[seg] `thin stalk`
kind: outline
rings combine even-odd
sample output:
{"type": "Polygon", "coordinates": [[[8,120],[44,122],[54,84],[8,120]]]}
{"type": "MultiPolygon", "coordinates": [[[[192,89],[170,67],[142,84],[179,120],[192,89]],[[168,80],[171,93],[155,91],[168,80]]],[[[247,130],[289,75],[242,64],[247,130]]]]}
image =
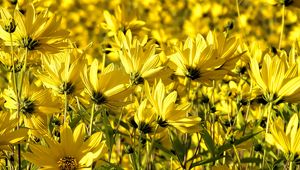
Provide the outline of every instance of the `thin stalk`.
{"type": "Polygon", "coordinates": [[[89,136],[91,136],[92,132],[92,128],[94,116],[95,108],[95,103],[93,103],[92,106],[91,114],[89,128],[89,136]]]}
{"type": "Polygon", "coordinates": [[[285,5],[282,5],[282,17],[281,26],[281,30],[279,44],[278,48],[281,49],[282,41],[284,32],[285,20],[285,5]]]}
{"type": "Polygon", "coordinates": [[[64,105],[65,103],[64,110],[64,123],[66,123],[66,119],[68,110],[68,100],[67,91],[64,91],[64,100],[65,98],[64,105]]]}
{"type": "Polygon", "coordinates": [[[151,141],[150,147],[148,151],[147,150],[146,159],[146,168],[148,166],[150,157],[150,153],[152,153],[153,146],[154,144],[155,138],[157,131],[159,125],[157,124],[155,128],[154,135],[151,141]]]}
{"type": "Polygon", "coordinates": [[[239,155],[235,145],[233,145],[233,148],[237,158],[238,162],[238,166],[240,167],[241,163],[239,155]]]}

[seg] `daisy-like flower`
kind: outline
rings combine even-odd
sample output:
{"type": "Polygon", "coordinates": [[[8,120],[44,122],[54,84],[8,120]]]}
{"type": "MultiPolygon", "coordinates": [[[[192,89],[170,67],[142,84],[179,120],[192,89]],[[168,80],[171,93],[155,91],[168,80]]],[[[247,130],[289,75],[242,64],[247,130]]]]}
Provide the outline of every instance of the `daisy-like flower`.
{"type": "Polygon", "coordinates": [[[141,84],[146,80],[148,81],[152,81],[156,78],[161,78],[169,76],[168,72],[163,68],[165,67],[161,65],[159,56],[155,53],[156,49],[156,45],[151,42],[146,43],[148,38],[144,38],[142,42],[137,39],[132,37],[131,31],[129,29],[124,36],[123,32],[119,32],[118,37],[116,41],[121,44],[121,51],[119,51],[120,60],[122,64],[125,69],[126,73],[130,75],[130,80],[132,85],[136,85],[141,84]]]}
{"type": "Polygon", "coordinates": [[[142,101],[138,107],[136,113],[135,111],[134,120],[137,126],[137,129],[144,134],[151,133],[153,132],[155,127],[154,126],[155,119],[155,115],[152,109],[148,107],[147,108],[147,103],[148,103],[147,99],[146,99],[142,101]]]}
{"type": "Polygon", "coordinates": [[[150,102],[156,115],[156,120],[159,126],[162,127],[172,126],[173,127],[184,133],[190,132],[194,132],[198,131],[200,126],[199,124],[201,119],[197,116],[188,116],[188,112],[190,111],[191,107],[189,103],[178,105],[175,103],[177,98],[177,92],[173,91],[168,94],[166,92],[166,88],[162,81],[160,80],[151,90],[148,82],[145,82],[145,91],[147,98],[150,102]]]}
{"type": "Polygon", "coordinates": [[[60,94],[64,94],[66,92],[67,95],[79,95],[84,88],[84,87],[79,75],[84,66],[84,54],[75,49],[76,50],[68,51],[52,56],[43,57],[43,62],[45,70],[45,72],[43,72],[38,76],[42,81],[46,87],[53,89],[56,93],[60,94]]]}
{"type": "MultiPolygon", "coordinates": [[[[47,133],[47,116],[55,113],[60,112],[60,104],[54,101],[54,99],[51,95],[49,91],[44,89],[38,88],[34,83],[30,83],[27,77],[25,77],[21,96],[20,103],[20,109],[21,117],[24,121],[26,127],[29,127],[31,132],[35,135],[44,134],[42,133],[47,133]]],[[[17,96],[12,89],[4,89],[3,96],[6,101],[4,105],[7,109],[18,110],[18,105],[17,96]]]]}
{"type": "Polygon", "coordinates": [[[266,54],[263,60],[261,70],[259,67],[259,63],[255,58],[251,58],[250,65],[250,70],[251,70],[249,74],[251,78],[258,86],[261,90],[264,96],[264,99],[268,102],[277,102],[281,100],[289,102],[298,102],[300,97],[300,78],[297,74],[297,64],[287,65],[285,60],[276,56],[272,57],[268,54],[266,54]]]}
{"type": "Polygon", "coordinates": [[[240,55],[235,55],[236,50],[238,45],[236,38],[232,38],[228,39],[222,34],[218,34],[210,32],[207,37],[207,42],[202,35],[198,34],[195,39],[189,38],[185,41],[183,46],[178,48],[176,53],[169,56],[170,60],[177,66],[175,69],[177,75],[181,76],[186,77],[192,80],[202,82],[208,82],[211,80],[215,80],[222,79],[229,71],[235,67],[235,63],[240,55]]]}
{"type": "Polygon", "coordinates": [[[27,136],[28,129],[22,128],[18,130],[15,130],[16,127],[18,122],[17,118],[13,118],[11,117],[9,112],[5,112],[1,111],[0,114],[0,154],[1,156],[1,151],[8,150],[9,150],[9,145],[17,143],[26,138],[27,136]]]}
{"type": "Polygon", "coordinates": [[[95,59],[91,65],[90,70],[85,66],[83,72],[81,73],[81,77],[85,87],[87,93],[90,97],[92,102],[93,102],[97,105],[102,105],[107,107],[113,110],[117,110],[125,104],[124,99],[129,96],[132,90],[128,88],[129,80],[128,76],[122,70],[118,69],[117,70],[113,64],[109,65],[101,71],[99,75],[98,69],[99,65],[98,60],[95,59]]]}
{"type": "Polygon", "coordinates": [[[95,133],[87,139],[85,139],[86,135],[86,130],[85,125],[82,123],[77,126],[73,132],[71,128],[66,124],[63,125],[60,130],[60,143],[54,140],[48,136],[45,136],[44,138],[48,146],[44,146],[36,144],[29,144],[30,152],[24,153],[24,157],[29,161],[37,165],[41,169],[46,169],[69,170],[73,170],[86,169],[84,170],[92,169],[92,163],[97,160],[102,152],[105,145],[102,139],[102,133],[100,132],[95,133]]]}
{"type": "Polygon", "coordinates": [[[105,21],[105,23],[102,23],[102,27],[106,30],[108,31],[108,36],[112,36],[116,35],[119,31],[123,31],[124,32],[130,29],[131,30],[132,30],[135,32],[140,31],[144,28],[145,24],[145,22],[136,18],[136,15],[127,15],[132,13],[131,12],[129,13],[123,9],[119,6],[114,9],[115,15],[111,15],[106,9],[103,14],[105,21]]]}
{"type": "MultiPolygon", "coordinates": [[[[56,16],[48,17],[46,11],[36,14],[35,9],[32,4],[29,4],[26,9],[26,15],[24,15],[19,11],[15,9],[14,18],[10,15],[5,18],[13,18],[10,23],[15,22],[16,26],[15,30],[12,35],[13,41],[13,45],[21,47],[26,49],[29,51],[38,51],[44,53],[57,53],[62,49],[68,46],[68,43],[64,41],[70,32],[65,30],[59,29],[59,24],[60,26],[61,19],[56,16]]],[[[4,27],[4,29],[0,29],[0,38],[3,39],[6,45],[9,46],[11,45],[10,33],[7,31],[11,24],[9,24],[8,27],[4,27]]],[[[7,15],[10,13],[5,12],[1,12],[7,15]]]]}
{"type": "Polygon", "coordinates": [[[285,129],[284,128],[284,121],[279,117],[274,121],[269,133],[266,134],[266,140],[269,144],[274,145],[280,150],[289,156],[289,154],[295,155],[296,153],[299,154],[300,152],[300,131],[298,127],[299,126],[299,122],[298,115],[294,114],[290,119],[285,129]]]}

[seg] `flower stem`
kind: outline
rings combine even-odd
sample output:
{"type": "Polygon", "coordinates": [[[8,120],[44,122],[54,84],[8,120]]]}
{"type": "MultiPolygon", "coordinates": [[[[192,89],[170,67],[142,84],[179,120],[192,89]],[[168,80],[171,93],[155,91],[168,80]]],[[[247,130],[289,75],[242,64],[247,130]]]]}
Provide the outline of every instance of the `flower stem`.
{"type": "Polygon", "coordinates": [[[65,101],[64,105],[65,103],[64,110],[64,124],[66,121],[67,114],[68,108],[68,104],[67,91],[64,91],[64,97],[65,101]]]}
{"type": "Polygon", "coordinates": [[[92,132],[92,128],[94,116],[95,108],[95,103],[93,103],[92,106],[91,114],[89,128],[89,136],[91,136],[92,132]]]}

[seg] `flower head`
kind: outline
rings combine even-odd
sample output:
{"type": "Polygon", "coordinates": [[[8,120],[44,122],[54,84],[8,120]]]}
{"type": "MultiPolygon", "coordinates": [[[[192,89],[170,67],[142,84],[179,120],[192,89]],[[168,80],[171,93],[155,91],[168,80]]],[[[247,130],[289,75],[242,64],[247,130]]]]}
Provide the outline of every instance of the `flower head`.
{"type": "Polygon", "coordinates": [[[58,142],[48,136],[44,138],[48,146],[44,146],[36,144],[28,144],[31,151],[24,154],[25,158],[38,166],[42,169],[52,169],[67,170],[88,169],[92,169],[92,163],[99,158],[104,146],[102,139],[102,133],[100,132],[95,133],[86,140],[85,141],[86,130],[85,125],[82,123],[77,126],[73,132],[69,125],[65,124],[61,127],[60,132],[60,141],[58,142]]]}

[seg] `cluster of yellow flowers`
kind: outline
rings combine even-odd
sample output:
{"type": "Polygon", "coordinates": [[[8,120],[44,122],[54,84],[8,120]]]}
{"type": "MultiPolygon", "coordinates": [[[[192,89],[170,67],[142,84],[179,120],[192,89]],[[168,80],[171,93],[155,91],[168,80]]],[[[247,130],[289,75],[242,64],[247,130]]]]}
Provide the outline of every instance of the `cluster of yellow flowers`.
{"type": "Polygon", "coordinates": [[[45,169],[66,170],[89,169],[245,169],[300,169],[300,131],[299,127],[300,101],[300,59],[299,22],[300,0],[238,0],[234,2],[230,0],[135,0],[131,1],[111,0],[7,0],[0,3],[0,169],[45,169]]]}

